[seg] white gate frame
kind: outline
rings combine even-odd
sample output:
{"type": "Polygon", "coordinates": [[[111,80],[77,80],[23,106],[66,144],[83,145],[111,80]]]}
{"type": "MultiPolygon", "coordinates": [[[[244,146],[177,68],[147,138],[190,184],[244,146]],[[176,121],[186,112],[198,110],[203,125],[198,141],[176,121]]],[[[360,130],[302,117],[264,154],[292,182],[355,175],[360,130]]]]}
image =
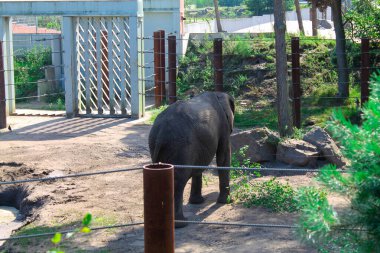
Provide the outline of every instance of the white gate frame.
{"type": "Polygon", "coordinates": [[[77,84],[76,78],[75,39],[74,19],[77,17],[112,17],[116,16],[121,17],[128,17],[130,21],[130,35],[131,43],[130,47],[131,57],[131,111],[132,117],[137,118],[143,117],[145,105],[143,77],[143,59],[142,55],[143,49],[143,0],[113,0],[77,1],[73,0],[69,1],[52,0],[48,1],[34,0],[25,1],[9,0],[0,0],[0,40],[4,41],[3,46],[4,58],[6,94],[7,103],[7,114],[14,113],[15,109],[14,70],[13,57],[9,57],[13,54],[13,42],[11,27],[11,16],[46,16],[50,15],[59,16],[63,16],[63,28],[62,33],[63,37],[65,94],[66,108],[66,116],[69,118],[76,116],[78,111],[77,84]]]}

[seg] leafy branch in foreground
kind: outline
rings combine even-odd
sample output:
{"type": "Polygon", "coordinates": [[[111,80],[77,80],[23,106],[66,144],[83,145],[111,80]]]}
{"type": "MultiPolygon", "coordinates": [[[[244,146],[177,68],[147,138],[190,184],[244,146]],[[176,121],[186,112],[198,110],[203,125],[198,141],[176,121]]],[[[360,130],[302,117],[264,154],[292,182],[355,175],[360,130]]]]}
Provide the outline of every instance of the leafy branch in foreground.
{"type": "Polygon", "coordinates": [[[303,238],[317,246],[321,252],[379,252],[380,245],[380,142],[380,74],[372,79],[371,86],[372,90],[369,100],[363,108],[363,126],[354,125],[345,118],[340,110],[333,114],[333,119],[328,125],[330,131],[340,142],[343,154],[350,162],[346,173],[339,173],[333,165],[323,168],[317,179],[330,191],[344,195],[350,202],[350,209],[337,213],[333,209],[328,203],[326,197],[312,193],[312,189],[309,188],[299,192],[298,200],[302,212],[300,220],[300,232],[303,238]]]}
{"type": "MultiPolygon", "coordinates": [[[[76,234],[80,232],[81,233],[90,233],[91,231],[91,229],[89,227],[91,223],[92,219],[92,215],[89,213],[87,213],[83,219],[82,222],[82,227],[77,229],[73,232],[69,233],[66,234],[65,239],[68,239],[72,237],[76,234]]],[[[61,244],[63,240],[62,235],[61,233],[57,232],[50,241],[54,244],[54,248],[53,248],[46,252],[49,253],[64,253],[64,252],[61,248],[60,244],[61,244]]]]}

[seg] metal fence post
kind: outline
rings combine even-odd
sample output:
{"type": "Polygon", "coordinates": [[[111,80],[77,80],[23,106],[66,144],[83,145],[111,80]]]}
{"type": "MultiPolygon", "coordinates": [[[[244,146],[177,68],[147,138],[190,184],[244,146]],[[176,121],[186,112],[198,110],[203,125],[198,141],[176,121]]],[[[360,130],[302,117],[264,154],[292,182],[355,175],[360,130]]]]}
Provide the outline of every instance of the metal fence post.
{"type": "Polygon", "coordinates": [[[223,41],[221,38],[218,38],[214,39],[214,77],[215,87],[215,91],[223,92],[223,57],[222,52],[223,54],[223,48],[222,43],[223,45],[223,41]]]}
{"type": "Polygon", "coordinates": [[[175,244],[174,243],[174,167],[169,164],[152,164],[144,166],[143,172],[144,204],[144,239],[145,253],[174,253],[175,244]]]}
{"type": "Polygon", "coordinates": [[[361,41],[361,105],[368,101],[369,95],[369,87],[370,67],[370,60],[369,49],[370,51],[369,44],[369,38],[362,38],[361,41]]]}
{"type": "Polygon", "coordinates": [[[301,128],[301,93],[300,72],[300,48],[299,37],[292,37],[291,42],[292,65],[292,79],[293,101],[293,125],[298,128],[301,128]]]}
{"type": "Polygon", "coordinates": [[[160,83],[160,87],[161,105],[166,98],[166,86],[165,88],[166,80],[166,64],[165,55],[166,57],[165,50],[165,33],[164,29],[159,31],[160,35],[160,72],[161,72],[160,76],[161,78],[160,83]]]}
{"type": "Polygon", "coordinates": [[[175,103],[177,99],[176,94],[176,36],[174,35],[170,35],[172,36],[168,36],[168,58],[169,82],[169,104],[171,104],[175,103]]]}
{"type": "Polygon", "coordinates": [[[160,79],[161,81],[160,74],[161,76],[160,67],[160,42],[159,37],[160,39],[160,34],[157,30],[157,32],[154,32],[154,76],[154,81],[155,89],[154,87],[155,101],[155,107],[157,107],[161,106],[160,89],[160,79]]]}
{"type": "Polygon", "coordinates": [[[4,64],[3,47],[3,43],[4,42],[0,41],[0,129],[6,128],[7,126],[6,108],[6,104],[5,85],[5,79],[4,64]]]}

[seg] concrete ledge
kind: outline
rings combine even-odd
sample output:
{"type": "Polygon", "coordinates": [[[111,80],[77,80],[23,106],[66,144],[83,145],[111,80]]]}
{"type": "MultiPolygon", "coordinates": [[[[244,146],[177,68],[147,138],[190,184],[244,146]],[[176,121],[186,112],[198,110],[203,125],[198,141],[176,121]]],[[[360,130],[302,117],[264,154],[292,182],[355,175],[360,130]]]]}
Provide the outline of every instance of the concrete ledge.
{"type": "Polygon", "coordinates": [[[57,16],[143,16],[142,4],[142,0],[128,0],[120,1],[122,0],[104,1],[63,1],[59,0],[53,1],[31,1],[9,0],[0,1],[0,16],[25,16],[29,15],[38,16],[56,15],[57,16]]]}

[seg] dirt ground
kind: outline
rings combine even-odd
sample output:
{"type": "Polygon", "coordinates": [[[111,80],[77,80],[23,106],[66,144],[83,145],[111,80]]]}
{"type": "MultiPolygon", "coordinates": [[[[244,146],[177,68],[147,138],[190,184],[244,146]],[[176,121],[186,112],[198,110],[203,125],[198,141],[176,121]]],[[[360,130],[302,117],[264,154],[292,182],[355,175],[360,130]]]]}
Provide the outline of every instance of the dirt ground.
{"type": "MultiPolygon", "coordinates": [[[[150,162],[147,140],[150,128],[143,120],[135,121],[128,119],[99,119],[79,118],[69,119],[58,117],[19,117],[8,118],[12,131],[4,130],[0,131],[0,181],[29,178],[64,175],[73,173],[98,171],[129,167],[141,167],[150,162]]],[[[82,217],[88,212],[93,215],[93,226],[102,226],[143,221],[143,204],[142,171],[128,172],[28,184],[29,195],[28,199],[31,204],[35,203],[35,208],[29,210],[29,216],[25,221],[25,225],[21,230],[25,233],[31,233],[70,229],[79,226],[82,217]]],[[[311,249],[300,243],[294,231],[289,229],[240,227],[192,224],[175,231],[176,252],[315,252],[311,249]]],[[[192,220],[251,223],[294,224],[296,220],[296,215],[287,213],[273,213],[261,208],[247,208],[234,204],[224,205],[216,204],[218,192],[218,179],[212,173],[207,172],[208,183],[204,187],[205,203],[198,205],[188,204],[189,184],[185,192],[185,216],[192,220]]],[[[135,226],[94,231],[88,235],[79,235],[64,241],[63,248],[67,252],[143,252],[143,226],[135,226]]],[[[50,237],[6,242],[0,249],[4,252],[44,252],[51,247],[50,237]]],[[[296,186],[312,184],[312,176],[308,175],[282,176],[280,180],[288,180],[291,184],[296,186]]]]}

